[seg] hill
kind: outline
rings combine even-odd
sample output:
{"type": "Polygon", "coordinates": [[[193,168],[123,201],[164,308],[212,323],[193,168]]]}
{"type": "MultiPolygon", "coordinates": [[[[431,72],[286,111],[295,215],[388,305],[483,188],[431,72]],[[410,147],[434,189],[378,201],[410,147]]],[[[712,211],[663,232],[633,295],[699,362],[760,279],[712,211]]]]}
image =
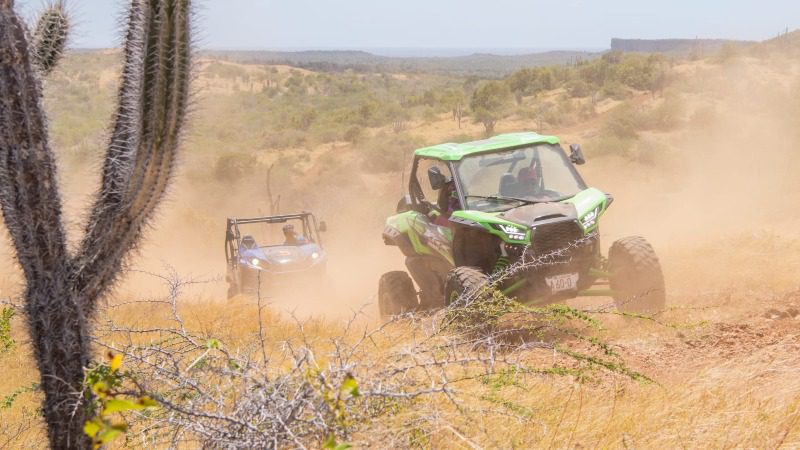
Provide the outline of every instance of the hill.
{"type": "Polygon", "coordinates": [[[691,53],[703,55],[710,55],[718,52],[727,44],[738,45],[736,46],[753,44],[756,42],[748,41],[740,41],[721,39],[632,39],[612,38],[611,43],[611,50],[616,50],[626,52],[655,53],[669,53],[687,55],[691,53]]]}
{"type": "Polygon", "coordinates": [[[316,71],[337,72],[349,70],[360,72],[397,72],[447,74],[461,76],[496,77],[507,75],[522,68],[560,65],[583,60],[590,60],[599,57],[600,53],[576,51],[552,51],[539,53],[516,55],[499,55],[479,53],[464,56],[438,57],[394,57],[382,56],[363,51],[310,51],[288,52],[266,51],[206,51],[203,56],[212,58],[251,64],[270,64],[287,65],[316,71]]]}

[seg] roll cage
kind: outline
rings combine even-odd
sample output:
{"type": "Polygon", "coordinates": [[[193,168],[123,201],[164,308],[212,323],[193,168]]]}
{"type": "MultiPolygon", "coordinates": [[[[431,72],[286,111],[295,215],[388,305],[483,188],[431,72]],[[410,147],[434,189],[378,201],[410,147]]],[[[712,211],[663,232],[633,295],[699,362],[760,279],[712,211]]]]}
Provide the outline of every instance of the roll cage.
{"type": "Polygon", "coordinates": [[[297,214],[280,215],[254,218],[228,218],[227,222],[225,242],[226,263],[231,267],[235,267],[239,259],[239,249],[241,246],[242,237],[239,226],[244,225],[263,223],[268,224],[279,224],[297,220],[302,222],[303,229],[302,233],[309,241],[322,247],[320,232],[325,231],[327,227],[324,221],[318,222],[313,213],[304,211],[304,212],[297,214]]]}
{"type": "MultiPolygon", "coordinates": [[[[425,209],[422,205],[425,200],[425,196],[420,183],[418,171],[420,161],[427,160],[438,161],[447,166],[450,171],[459,200],[459,204],[463,207],[468,204],[457,166],[462,160],[452,161],[434,158],[427,156],[415,155],[412,165],[411,174],[409,181],[409,188],[410,200],[412,209],[420,211],[425,209]]],[[[526,143],[526,144],[488,151],[483,153],[467,156],[470,157],[481,155],[487,155],[512,151],[542,144],[536,144],[526,143]]],[[[577,180],[585,187],[585,182],[573,165],[568,165],[569,169],[577,180]]],[[[548,144],[558,148],[567,160],[571,159],[564,150],[562,146],[557,144],[548,144]]]]}

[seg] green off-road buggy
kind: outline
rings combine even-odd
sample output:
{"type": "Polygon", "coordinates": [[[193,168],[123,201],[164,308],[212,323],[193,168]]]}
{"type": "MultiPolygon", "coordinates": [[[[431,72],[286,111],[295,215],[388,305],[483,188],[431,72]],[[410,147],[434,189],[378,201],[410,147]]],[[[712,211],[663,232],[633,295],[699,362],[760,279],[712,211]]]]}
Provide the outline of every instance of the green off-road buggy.
{"type": "Polygon", "coordinates": [[[651,245],[643,237],[627,237],[612,243],[607,259],[602,255],[599,237],[599,220],[614,200],[611,195],[587,186],[574,167],[585,162],[580,146],[572,144],[568,156],[559,143],[559,138],[531,133],[515,133],[463,144],[443,144],[416,150],[409,183],[409,193],[398,203],[397,214],[388,218],[383,235],[385,244],[399,247],[405,256],[408,272],[398,271],[383,274],[379,284],[379,306],[382,317],[445,307],[473,292],[490,286],[525,304],[540,305],[558,302],[580,296],[610,296],[620,311],[650,315],[663,310],[665,303],[664,279],[659,261],[651,245]]]}

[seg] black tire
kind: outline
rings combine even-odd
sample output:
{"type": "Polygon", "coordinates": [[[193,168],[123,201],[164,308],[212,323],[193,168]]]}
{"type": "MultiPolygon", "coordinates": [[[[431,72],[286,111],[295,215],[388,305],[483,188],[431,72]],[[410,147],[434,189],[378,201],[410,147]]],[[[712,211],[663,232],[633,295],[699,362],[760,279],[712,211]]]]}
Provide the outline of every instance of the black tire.
{"type": "Polygon", "coordinates": [[[445,307],[445,302],[444,287],[448,272],[451,270],[452,266],[443,260],[432,256],[415,256],[406,258],[406,266],[410,275],[419,288],[419,311],[430,311],[445,307]]]}
{"type": "Polygon", "coordinates": [[[491,304],[486,303],[492,300],[489,279],[489,275],[480,268],[471,266],[461,266],[454,269],[449,272],[445,286],[445,298],[448,306],[445,318],[445,326],[461,331],[465,331],[482,335],[491,333],[495,327],[497,318],[493,317],[491,304]]]}
{"type": "MultiPolygon", "coordinates": [[[[481,269],[477,267],[465,266],[455,268],[448,273],[447,279],[445,285],[445,300],[448,306],[452,305],[464,294],[472,294],[478,297],[470,299],[470,303],[476,301],[480,301],[480,297],[486,294],[486,288],[489,284],[489,276],[481,269]]],[[[458,306],[468,306],[466,305],[455,305],[458,306]]]]}
{"type": "Polygon", "coordinates": [[[233,283],[229,283],[229,286],[227,292],[227,299],[229,300],[238,295],[239,294],[239,290],[237,286],[233,283]]]}
{"type": "Polygon", "coordinates": [[[393,271],[383,274],[379,280],[378,297],[378,301],[381,318],[385,320],[390,319],[394,316],[409,312],[415,311],[418,307],[418,303],[416,291],[411,277],[405,271],[393,271]]]}
{"type": "Polygon", "coordinates": [[[663,311],[666,303],[665,283],[661,266],[658,258],[652,246],[642,237],[634,236],[620,239],[613,243],[609,251],[609,271],[612,275],[610,282],[611,289],[619,293],[613,298],[620,312],[639,314],[655,314],[663,311]]]}

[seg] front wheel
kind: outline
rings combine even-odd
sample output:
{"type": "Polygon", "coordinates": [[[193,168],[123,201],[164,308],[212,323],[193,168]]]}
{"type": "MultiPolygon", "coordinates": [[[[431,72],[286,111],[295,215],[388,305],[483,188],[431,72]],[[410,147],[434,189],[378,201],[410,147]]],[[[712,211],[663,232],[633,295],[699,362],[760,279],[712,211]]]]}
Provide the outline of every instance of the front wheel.
{"type": "Polygon", "coordinates": [[[651,244],[641,236],[623,238],[613,243],[609,251],[609,271],[612,275],[610,282],[611,289],[616,292],[614,299],[617,309],[621,312],[640,314],[655,314],[664,310],[666,301],[665,284],[662,269],[658,258],[651,244]]]}
{"type": "Polygon", "coordinates": [[[239,295],[239,289],[237,285],[229,281],[229,285],[227,291],[227,299],[229,300],[239,295]]]}
{"type": "Polygon", "coordinates": [[[487,334],[494,330],[500,315],[502,315],[502,307],[498,308],[495,304],[489,275],[478,267],[462,266],[449,271],[445,287],[447,306],[445,325],[461,331],[476,332],[480,334],[487,334]]]}
{"type": "Polygon", "coordinates": [[[487,289],[489,286],[489,277],[484,271],[477,267],[463,266],[451,270],[448,274],[445,286],[445,299],[448,306],[460,307],[469,305],[481,300],[487,293],[487,289]]]}
{"type": "Polygon", "coordinates": [[[415,288],[411,278],[405,271],[393,271],[382,275],[379,281],[378,296],[378,301],[381,318],[384,320],[389,320],[394,316],[417,310],[419,305],[415,288]]]}

